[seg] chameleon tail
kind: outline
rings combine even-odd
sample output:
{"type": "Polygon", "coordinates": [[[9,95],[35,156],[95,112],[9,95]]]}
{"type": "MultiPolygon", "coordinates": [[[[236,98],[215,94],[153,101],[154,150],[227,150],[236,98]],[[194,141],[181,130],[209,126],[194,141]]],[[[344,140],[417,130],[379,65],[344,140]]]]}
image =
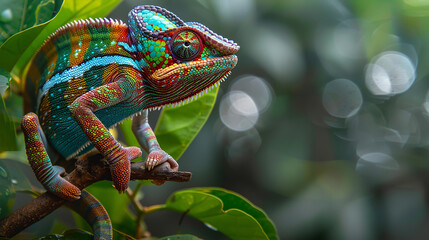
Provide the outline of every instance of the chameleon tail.
{"type": "Polygon", "coordinates": [[[68,204],[68,206],[77,212],[81,216],[91,225],[94,235],[94,239],[99,240],[112,239],[112,227],[110,219],[108,214],[104,207],[101,204],[95,197],[85,190],[83,190],[80,199],[75,201],[68,204]]]}
{"type": "Polygon", "coordinates": [[[37,178],[48,191],[66,200],[74,200],[78,199],[81,193],[80,189],[75,186],[60,176],[64,171],[64,169],[58,166],[53,166],[42,141],[40,133],[40,126],[37,115],[33,113],[28,113],[22,118],[21,127],[24,134],[26,149],[28,160],[37,178]]]}

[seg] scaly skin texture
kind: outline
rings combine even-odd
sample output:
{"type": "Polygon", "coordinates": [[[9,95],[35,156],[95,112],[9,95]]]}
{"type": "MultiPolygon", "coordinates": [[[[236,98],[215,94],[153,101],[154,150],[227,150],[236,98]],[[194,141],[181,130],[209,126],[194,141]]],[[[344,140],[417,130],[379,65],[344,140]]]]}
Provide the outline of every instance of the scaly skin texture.
{"type": "Polygon", "coordinates": [[[112,239],[112,227],[110,219],[108,213],[98,200],[92,195],[88,191],[83,190],[80,199],[71,203],[69,203],[69,207],[73,209],[87,221],[91,226],[94,232],[94,239],[101,240],[108,239],[112,239]]]}
{"type": "Polygon", "coordinates": [[[124,192],[128,186],[130,175],[130,161],[142,155],[139,147],[123,147],[113,137],[107,129],[130,117],[135,117],[133,123],[133,131],[141,146],[149,154],[145,165],[149,170],[165,162],[169,163],[173,171],[177,171],[178,165],[174,159],[161,149],[147,120],[148,109],[159,109],[165,105],[180,105],[195,99],[214,85],[224,80],[237,63],[237,58],[234,54],[239,50],[239,45],[216,34],[200,23],[190,22],[186,23],[170,12],[157,6],[138,6],[130,11],[128,25],[116,20],[108,19],[80,20],[62,27],[49,37],[31,62],[24,85],[24,100],[25,112],[30,112],[24,117],[21,125],[24,132],[28,159],[38,179],[48,190],[61,197],[70,200],[79,198],[81,191],[61,177],[62,169],[52,165],[45,147],[66,159],[79,156],[95,148],[106,158],[109,164],[115,188],[120,192],[124,192]]]}

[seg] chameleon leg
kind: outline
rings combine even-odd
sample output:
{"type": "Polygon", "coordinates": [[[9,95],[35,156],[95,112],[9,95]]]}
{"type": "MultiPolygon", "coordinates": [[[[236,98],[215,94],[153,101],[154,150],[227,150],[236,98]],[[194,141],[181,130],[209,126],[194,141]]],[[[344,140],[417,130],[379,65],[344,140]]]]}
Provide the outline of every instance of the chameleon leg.
{"type": "Polygon", "coordinates": [[[177,162],[168,154],[160,148],[155,135],[149,124],[148,119],[148,110],[144,110],[140,116],[136,116],[133,120],[132,126],[132,130],[137,139],[144,150],[149,153],[146,163],[147,170],[152,170],[156,166],[161,164],[165,162],[169,163],[172,171],[177,171],[179,166],[177,162]]]}
{"type": "Polygon", "coordinates": [[[68,204],[68,206],[74,210],[86,220],[91,226],[93,231],[94,237],[97,240],[112,239],[112,227],[110,219],[108,213],[98,200],[92,195],[88,191],[83,190],[81,195],[81,199],[75,201],[68,204]]]}
{"type": "Polygon", "coordinates": [[[29,113],[24,116],[21,123],[21,127],[25,137],[26,152],[30,164],[37,178],[47,190],[62,198],[69,200],[75,200],[80,198],[81,190],[60,176],[64,173],[64,169],[58,166],[53,166],[46,151],[39,133],[40,127],[37,115],[33,113],[29,113]]]}
{"type": "Polygon", "coordinates": [[[112,179],[115,187],[119,192],[123,192],[127,189],[130,177],[130,161],[135,158],[141,156],[141,150],[137,147],[122,147],[113,137],[107,129],[94,114],[95,111],[101,109],[117,104],[127,99],[130,95],[133,88],[131,83],[127,79],[122,79],[115,82],[101,86],[86,93],[77,98],[71,105],[70,110],[74,118],[88,138],[109,163],[112,179]]]}

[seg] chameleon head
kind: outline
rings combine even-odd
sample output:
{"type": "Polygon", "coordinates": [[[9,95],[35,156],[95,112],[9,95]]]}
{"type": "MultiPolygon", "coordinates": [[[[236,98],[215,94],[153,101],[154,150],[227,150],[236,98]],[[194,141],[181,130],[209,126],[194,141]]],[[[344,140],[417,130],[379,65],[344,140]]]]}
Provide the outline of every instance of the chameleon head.
{"type": "Polygon", "coordinates": [[[194,22],[185,23],[172,13],[162,8],[154,6],[139,6],[130,11],[129,16],[130,36],[137,49],[137,54],[145,79],[145,92],[156,94],[158,100],[152,99],[153,107],[179,102],[192,97],[225,79],[237,63],[238,59],[235,53],[240,49],[237,44],[215,33],[202,24],[194,22]]]}

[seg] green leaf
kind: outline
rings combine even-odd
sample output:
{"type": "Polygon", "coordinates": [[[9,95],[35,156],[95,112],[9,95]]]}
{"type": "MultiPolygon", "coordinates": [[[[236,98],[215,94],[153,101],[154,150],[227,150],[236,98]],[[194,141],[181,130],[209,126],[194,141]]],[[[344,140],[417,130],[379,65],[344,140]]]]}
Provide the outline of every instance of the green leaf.
{"type": "Polygon", "coordinates": [[[94,18],[106,16],[110,11],[120,3],[120,0],[95,0],[89,1],[65,0],[58,14],[51,20],[43,24],[32,27],[14,35],[7,40],[0,48],[0,66],[6,70],[13,73],[12,75],[21,78],[25,67],[48,36],[67,23],[76,20],[90,17],[94,18]]]}
{"type": "Polygon", "coordinates": [[[269,239],[277,239],[277,235],[276,230],[273,224],[266,214],[259,208],[255,206],[242,196],[236,193],[219,188],[197,188],[194,190],[198,190],[215,196],[222,200],[224,206],[224,210],[236,208],[242,210],[250,215],[257,220],[264,230],[264,231],[268,236],[269,239]]]}
{"type": "Polygon", "coordinates": [[[165,107],[160,116],[155,130],[155,134],[162,149],[172,156],[176,160],[178,160],[206,122],[211,112],[216,101],[216,97],[218,92],[218,86],[197,100],[183,106],[175,108],[171,107],[165,107]]]}
{"type": "Polygon", "coordinates": [[[184,213],[193,217],[216,229],[232,239],[278,239],[275,227],[266,214],[260,209],[252,204],[243,197],[233,192],[218,188],[196,188],[177,192],[170,196],[166,204],[166,208],[172,210],[184,213]]]}
{"type": "Polygon", "coordinates": [[[196,237],[192,235],[186,234],[182,234],[178,235],[173,235],[165,237],[160,238],[157,240],[201,240],[201,239],[196,237]]]}
{"type": "Polygon", "coordinates": [[[0,160],[0,219],[2,219],[12,212],[12,209],[15,198],[15,192],[11,176],[12,168],[8,168],[4,162],[0,160]]]}
{"type": "Polygon", "coordinates": [[[2,98],[0,96],[0,125],[2,129],[2,131],[0,135],[0,152],[7,151],[13,151],[18,150],[17,147],[16,137],[15,132],[15,128],[12,120],[8,114],[6,110],[5,105],[2,98]]]}
{"type": "Polygon", "coordinates": [[[9,83],[11,79],[10,73],[2,68],[0,68],[0,97],[2,97],[7,89],[9,88],[9,83]]]}
{"type": "Polygon", "coordinates": [[[62,1],[60,0],[15,0],[13,1],[9,0],[2,3],[2,9],[0,13],[0,43],[3,43],[7,38],[16,33],[23,30],[31,27],[45,22],[51,19],[58,11],[61,5],[62,1]]]}
{"type": "Polygon", "coordinates": [[[9,176],[14,187],[15,191],[32,191],[33,189],[32,185],[26,175],[24,171],[28,171],[30,167],[27,165],[19,161],[10,159],[4,159],[0,158],[0,168],[11,169],[8,173],[9,176]]]}

